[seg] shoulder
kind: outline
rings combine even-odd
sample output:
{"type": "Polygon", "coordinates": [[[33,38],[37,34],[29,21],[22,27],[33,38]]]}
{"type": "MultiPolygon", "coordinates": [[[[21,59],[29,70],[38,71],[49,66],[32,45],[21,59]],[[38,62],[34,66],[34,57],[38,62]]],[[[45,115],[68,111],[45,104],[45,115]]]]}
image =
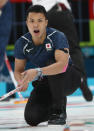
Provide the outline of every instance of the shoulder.
{"type": "Polygon", "coordinates": [[[64,33],[60,31],[53,28],[49,28],[48,31],[47,36],[49,40],[50,38],[52,42],[56,49],[66,48],[70,48],[69,47],[68,41],[64,33]]]}
{"type": "Polygon", "coordinates": [[[66,37],[64,33],[54,28],[47,28],[47,36],[51,38],[56,41],[60,40],[61,39],[66,39],[66,37]]]}
{"type": "Polygon", "coordinates": [[[31,42],[32,40],[31,34],[29,32],[20,37],[20,40],[24,41],[31,42]]]}
{"type": "Polygon", "coordinates": [[[19,44],[17,43],[22,44],[31,42],[31,36],[29,32],[23,35],[19,38],[18,39],[15,44],[19,44]]]}

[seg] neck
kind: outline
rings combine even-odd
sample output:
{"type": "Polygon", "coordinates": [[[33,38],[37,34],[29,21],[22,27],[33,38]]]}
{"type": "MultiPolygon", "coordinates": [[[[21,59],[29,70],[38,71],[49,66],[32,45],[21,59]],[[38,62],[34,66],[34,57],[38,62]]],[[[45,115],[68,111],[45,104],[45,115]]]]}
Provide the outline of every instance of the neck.
{"type": "Polygon", "coordinates": [[[32,38],[32,39],[35,45],[39,45],[43,44],[46,37],[46,33],[45,33],[41,36],[43,37],[35,38],[36,39],[32,38]]]}

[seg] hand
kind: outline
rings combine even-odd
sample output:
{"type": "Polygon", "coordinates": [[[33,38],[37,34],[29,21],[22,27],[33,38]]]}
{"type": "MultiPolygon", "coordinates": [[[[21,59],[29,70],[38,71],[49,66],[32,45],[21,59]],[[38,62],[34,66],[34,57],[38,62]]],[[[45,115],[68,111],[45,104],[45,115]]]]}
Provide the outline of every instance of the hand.
{"type": "Polygon", "coordinates": [[[30,81],[34,80],[37,75],[37,70],[33,69],[30,69],[26,71],[22,73],[21,72],[22,78],[22,80],[18,83],[18,87],[23,87],[18,91],[25,91],[27,88],[30,81]]]}
{"type": "Polygon", "coordinates": [[[23,87],[21,86],[21,81],[19,82],[17,87],[22,87],[18,91],[18,92],[22,92],[26,91],[28,87],[28,83],[26,83],[23,87]]]}

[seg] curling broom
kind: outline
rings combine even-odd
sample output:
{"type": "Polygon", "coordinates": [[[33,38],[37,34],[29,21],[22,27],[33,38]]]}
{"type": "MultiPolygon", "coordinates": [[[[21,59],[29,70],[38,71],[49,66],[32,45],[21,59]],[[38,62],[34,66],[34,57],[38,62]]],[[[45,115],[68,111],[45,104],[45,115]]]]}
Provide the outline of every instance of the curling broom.
{"type": "MultiPolygon", "coordinates": [[[[14,77],[14,75],[10,64],[7,56],[5,52],[5,62],[7,67],[12,80],[16,89],[17,86],[17,83],[14,77]]],[[[13,102],[16,104],[23,103],[25,102],[26,104],[27,100],[26,99],[25,100],[19,91],[18,93],[20,100],[21,101],[17,101],[13,102]]]]}
{"type": "Polygon", "coordinates": [[[0,102],[1,101],[12,95],[18,91],[20,91],[18,90],[22,87],[19,87],[7,93],[0,98],[0,102]]]}

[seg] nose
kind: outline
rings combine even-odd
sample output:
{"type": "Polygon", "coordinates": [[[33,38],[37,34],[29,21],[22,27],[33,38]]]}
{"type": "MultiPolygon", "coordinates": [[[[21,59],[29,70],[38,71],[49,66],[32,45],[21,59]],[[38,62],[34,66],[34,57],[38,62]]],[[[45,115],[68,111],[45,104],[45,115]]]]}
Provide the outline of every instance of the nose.
{"type": "Polygon", "coordinates": [[[34,27],[38,27],[38,23],[36,21],[34,24],[34,27]]]}

